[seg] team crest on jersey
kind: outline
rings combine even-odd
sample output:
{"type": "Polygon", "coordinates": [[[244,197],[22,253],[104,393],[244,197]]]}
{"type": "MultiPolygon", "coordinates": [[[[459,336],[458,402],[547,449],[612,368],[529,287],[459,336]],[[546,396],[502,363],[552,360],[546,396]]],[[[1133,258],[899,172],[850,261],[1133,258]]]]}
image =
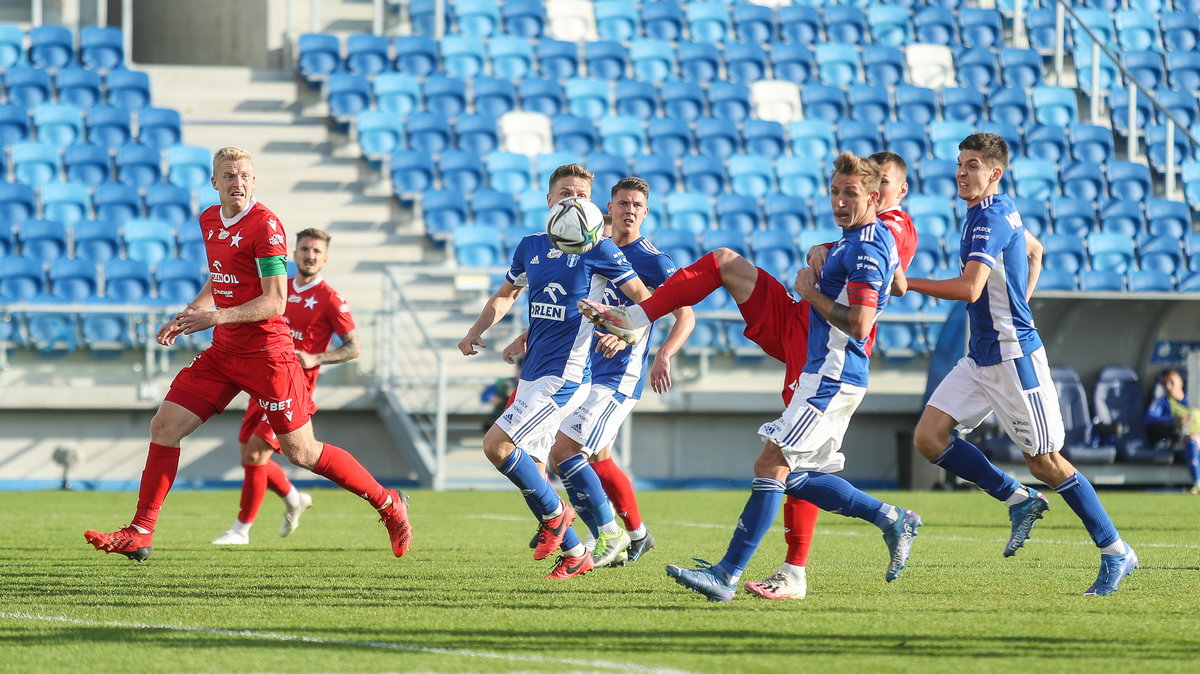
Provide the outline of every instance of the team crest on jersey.
{"type": "Polygon", "coordinates": [[[548,259],[553,259],[563,256],[563,251],[556,249],[548,251],[547,255],[548,259]]]}
{"type": "Polygon", "coordinates": [[[293,294],[288,296],[288,303],[299,303],[301,300],[301,296],[293,294]]]}
{"type": "Polygon", "coordinates": [[[269,245],[274,245],[283,244],[285,237],[280,234],[276,234],[269,237],[268,242],[269,245]]]}
{"type": "Polygon", "coordinates": [[[224,240],[230,237],[230,233],[228,230],[222,229],[219,234],[218,237],[219,240],[224,240]]]}
{"type": "Polygon", "coordinates": [[[570,269],[576,266],[580,258],[579,254],[569,254],[567,257],[567,265],[570,269]]]}
{"type": "Polygon", "coordinates": [[[351,310],[348,304],[343,304],[338,308],[339,313],[347,313],[351,310]]]}

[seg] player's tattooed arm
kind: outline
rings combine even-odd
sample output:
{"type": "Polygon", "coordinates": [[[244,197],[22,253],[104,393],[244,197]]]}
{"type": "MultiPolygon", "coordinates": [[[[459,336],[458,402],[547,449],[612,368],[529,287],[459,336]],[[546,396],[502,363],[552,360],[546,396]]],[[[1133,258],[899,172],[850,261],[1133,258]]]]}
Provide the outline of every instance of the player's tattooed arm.
{"type": "Polygon", "coordinates": [[[339,335],[343,345],[319,354],[312,354],[300,351],[296,352],[303,368],[310,369],[318,365],[343,363],[358,358],[361,354],[361,344],[357,338],[356,331],[352,331],[344,335],[339,335]]]}
{"type": "Polygon", "coordinates": [[[820,292],[816,278],[811,268],[802,268],[798,272],[794,287],[799,294],[834,327],[856,339],[864,339],[869,335],[874,317],[874,308],[860,305],[847,306],[836,303],[833,299],[820,292]]]}

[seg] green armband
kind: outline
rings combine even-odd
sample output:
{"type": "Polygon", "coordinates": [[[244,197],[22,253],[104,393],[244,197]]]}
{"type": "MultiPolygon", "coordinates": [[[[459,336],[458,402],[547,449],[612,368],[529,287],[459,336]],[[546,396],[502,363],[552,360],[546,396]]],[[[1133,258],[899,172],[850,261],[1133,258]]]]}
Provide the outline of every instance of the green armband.
{"type": "Polygon", "coordinates": [[[262,278],[279,275],[286,275],[286,256],[280,255],[268,257],[256,258],[259,274],[262,278]]]}

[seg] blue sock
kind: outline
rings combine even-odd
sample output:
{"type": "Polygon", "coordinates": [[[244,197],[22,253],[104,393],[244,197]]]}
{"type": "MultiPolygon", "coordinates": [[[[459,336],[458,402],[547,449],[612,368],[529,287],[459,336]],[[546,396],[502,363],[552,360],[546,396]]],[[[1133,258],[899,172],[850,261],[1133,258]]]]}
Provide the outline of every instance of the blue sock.
{"type": "Polygon", "coordinates": [[[1200,443],[1192,436],[1188,436],[1185,440],[1184,455],[1191,477],[1193,484],[1200,484],[1200,443]]]}
{"type": "Polygon", "coordinates": [[[606,495],[598,477],[583,454],[577,454],[559,463],[558,474],[563,481],[569,498],[578,513],[589,511],[597,530],[614,521],[614,517],[606,495]]]}
{"type": "Polygon", "coordinates": [[[800,472],[789,475],[786,486],[786,493],[790,496],[808,501],[829,512],[857,518],[870,522],[881,528],[895,519],[887,516],[896,509],[856,488],[844,479],[831,474],[815,472],[800,472]]]}
{"type": "Polygon", "coordinates": [[[498,470],[519,488],[531,511],[540,519],[551,513],[558,507],[560,499],[536,466],[535,462],[521,448],[516,448],[506,459],[498,470]]]}
{"type": "MultiPolygon", "coordinates": [[[[591,507],[585,508],[573,503],[579,517],[585,524],[593,538],[598,538],[599,534],[599,530],[591,507]]],[[[563,486],[569,497],[575,490],[573,481],[569,478],[562,478],[563,486]]]]}
{"type": "Polygon", "coordinates": [[[1055,489],[1082,521],[1089,534],[1097,546],[1102,548],[1115,542],[1119,537],[1117,530],[1100,501],[1092,485],[1079,471],[1069,478],[1055,489]]]}
{"type": "Polygon", "coordinates": [[[726,553],[718,565],[729,577],[740,576],[775,519],[783,499],[783,483],[776,479],[759,477],[752,481],[752,492],[739,519],[726,553]]]}
{"type": "Polygon", "coordinates": [[[931,462],[974,484],[993,497],[1002,501],[1008,499],[1020,485],[1014,478],[996,468],[976,446],[960,438],[955,438],[943,454],[931,462]]]}

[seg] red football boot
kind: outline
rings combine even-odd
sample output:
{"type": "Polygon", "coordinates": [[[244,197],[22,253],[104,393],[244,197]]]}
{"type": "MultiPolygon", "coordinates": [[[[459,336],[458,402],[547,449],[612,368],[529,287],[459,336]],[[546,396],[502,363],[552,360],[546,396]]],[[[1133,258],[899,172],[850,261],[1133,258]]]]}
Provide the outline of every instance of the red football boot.
{"type": "Polygon", "coordinates": [[[579,575],[583,575],[594,568],[594,561],[591,556],[586,551],[583,555],[576,557],[560,556],[553,570],[542,578],[549,579],[567,579],[579,575]]]}
{"type": "Polygon", "coordinates": [[[385,508],[380,510],[380,520],[384,523],[390,538],[394,555],[399,558],[403,556],[407,551],[412,538],[412,532],[408,519],[407,502],[408,498],[407,494],[393,490],[388,491],[391,498],[391,504],[385,508]]]}
{"type": "Polygon", "coordinates": [[[151,554],[152,549],[151,542],[152,534],[142,534],[131,525],[114,532],[104,533],[93,530],[85,531],[85,540],[96,549],[109,553],[119,553],[139,563],[145,561],[151,554]]]}
{"type": "Polygon", "coordinates": [[[538,560],[544,559],[561,546],[563,537],[576,515],[571,505],[560,499],[562,510],[560,515],[550,520],[544,520],[540,522],[537,537],[537,543],[534,549],[533,559],[538,560]]]}

